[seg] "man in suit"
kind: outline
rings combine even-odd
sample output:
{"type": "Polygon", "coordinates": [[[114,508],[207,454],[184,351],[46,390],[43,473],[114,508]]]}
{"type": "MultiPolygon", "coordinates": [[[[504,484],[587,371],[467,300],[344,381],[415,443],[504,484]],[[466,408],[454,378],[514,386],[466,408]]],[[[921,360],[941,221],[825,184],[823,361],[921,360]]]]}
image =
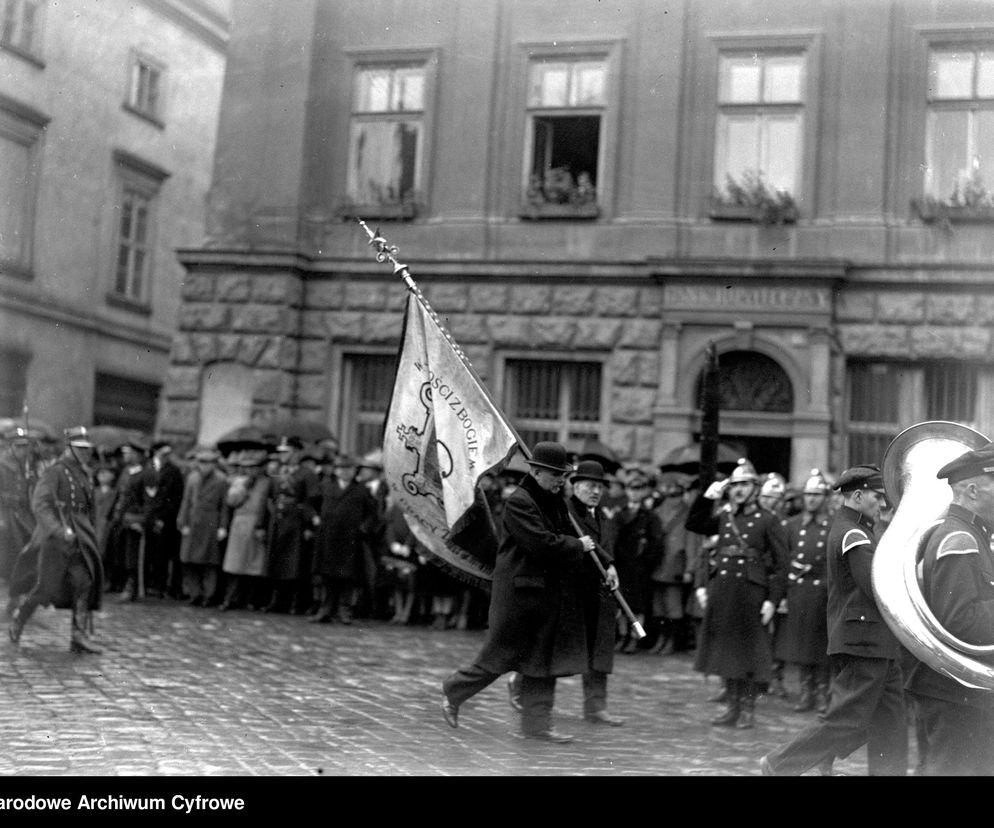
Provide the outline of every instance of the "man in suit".
{"type": "MultiPolygon", "coordinates": [[[[994,443],[966,453],[940,468],[937,477],[948,481],[954,498],[941,523],[924,537],[923,576],[925,598],[942,627],[958,639],[970,644],[989,645],[994,641],[994,557],[991,550],[991,536],[994,531],[994,443]]],[[[966,686],[918,661],[911,671],[905,688],[916,698],[928,748],[923,771],[930,776],[963,776],[994,775],[994,691],[966,686]]]]}
{"type": "Polygon", "coordinates": [[[502,514],[503,532],[493,575],[487,638],[474,662],[450,675],[443,683],[442,713],[449,726],[457,728],[459,707],[506,672],[521,672],[522,737],[556,743],[572,742],[573,737],[556,731],[551,723],[557,677],[586,673],[590,665],[590,650],[582,597],[584,559],[597,545],[589,535],[579,536],[571,521],[562,491],[571,468],[564,445],[552,442],[538,442],[529,461],[529,472],[507,500],[502,514]]]}
{"type": "Polygon", "coordinates": [[[869,775],[906,775],[908,758],[908,733],[899,644],[879,612],[872,589],[871,568],[877,541],[873,527],[886,500],[880,469],[871,465],[858,465],[844,472],[834,487],[843,493],[844,503],[836,515],[828,535],[828,652],[834,667],[829,706],[819,722],[803,730],[791,742],[769,753],[759,762],[763,775],[799,775],[819,764],[827,772],[831,762],[867,744],[869,775]]]}
{"type": "Polygon", "coordinates": [[[182,500],[184,481],[182,471],[171,461],[172,447],[170,441],[158,440],[152,444],[150,461],[142,475],[141,484],[148,496],[144,527],[146,539],[146,559],[149,575],[149,586],[153,593],[178,598],[183,598],[182,571],[179,555],[180,538],[177,527],[177,519],[182,500]]]}
{"type": "MultiPolygon", "coordinates": [[[[582,676],[585,721],[612,726],[623,726],[624,720],[607,713],[607,689],[608,677],[613,668],[615,622],[615,605],[598,568],[591,557],[587,556],[582,567],[582,591],[588,644],[590,648],[590,667],[582,676]]],[[[612,550],[616,533],[615,522],[598,506],[608,483],[601,462],[583,459],[569,480],[572,493],[568,501],[570,510],[582,532],[590,536],[596,543],[595,551],[605,570],[608,585],[617,587],[618,577],[614,564],[612,550]]],[[[511,707],[521,712],[520,691],[521,675],[515,672],[508,681],[511,707]]]]}
{"type": "Polygon", "coordinates": [[[18,643],[28,620],[39,604],[72,609],[70,650],[75,653],[99,654],[103,650],[92,638],[92,610],[99,609],[103,590],[103,571],[94,528],[94,497],[89,465],[93,448],[86,429],[80,426],[65,430],[67,446],[57,461],[43,472],[32,494],[32,508],[36,523],[31,539],[18,558],[12,588],[18,603],[12,614],[9,636],[12,642],[18,643]]]}

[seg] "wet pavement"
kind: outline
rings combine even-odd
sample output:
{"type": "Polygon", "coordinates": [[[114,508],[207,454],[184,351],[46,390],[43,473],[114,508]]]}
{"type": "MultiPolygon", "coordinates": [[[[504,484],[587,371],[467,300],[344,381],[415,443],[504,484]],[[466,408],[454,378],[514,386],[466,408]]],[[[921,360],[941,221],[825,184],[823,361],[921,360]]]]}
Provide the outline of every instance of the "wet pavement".
{"type": "MultiPolygon", "coordinates": [[[[626,720],[620,729],[584,722],[579,677],[559,680],[554,726],[577,737],[566,746],[521,740],[502,679],[461,707],[459,729],[447,727],[440,712],[440,683],[447,674],[473,660],[484,632],[439,630],[357,619],[352,625],[307,623],[301,616],[195,608],[174,601],[153,599],[126,605],[108,603],[96,617],[97,635],[106,648],[102,655],[75,655],[68,652],[69,612],[39,609],[16,647],[5,636],[0,644],[0,680],[4,701],[0,709],[0,776],[271,776],[757,776],[759,757],[813,721],[815,714],[792,712],[793,701],[767,697],[758,700],[755,730],[720,729],[707,724],[720,708],[708,700],[719,684],[693,671],[690,653],[618,655],[609,684],[610,711],[626,720]]],[[[865,748],[835,766],[849,775],[865,775],[865,748]]],[[[796,692],[796,677],[788,672],[788,685],[796,692]]]]}

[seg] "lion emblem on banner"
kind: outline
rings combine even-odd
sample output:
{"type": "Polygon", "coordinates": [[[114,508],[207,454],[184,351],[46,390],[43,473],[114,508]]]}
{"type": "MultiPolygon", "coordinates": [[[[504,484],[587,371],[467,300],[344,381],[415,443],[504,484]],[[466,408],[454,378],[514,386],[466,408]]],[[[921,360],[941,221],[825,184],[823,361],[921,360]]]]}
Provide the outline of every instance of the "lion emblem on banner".
{"type": "Polygon", "coordinates": [[[440,508],[444,508],[442,485],[442,481],[452,473],[453,465],[451,453],[443,441],[438,440],[435,427],[435,420],[430,381],[422,384],[419,395],[419,401],[424,409],[424,420],[420,428],[410,424],[399,425],[397,429],[398,437],[404,444],[406,450],[413,453],[415,459],[413,469],[403,474],[401,480],[404,488],[410,495],[427,497],[434,501],[440,508]]]}

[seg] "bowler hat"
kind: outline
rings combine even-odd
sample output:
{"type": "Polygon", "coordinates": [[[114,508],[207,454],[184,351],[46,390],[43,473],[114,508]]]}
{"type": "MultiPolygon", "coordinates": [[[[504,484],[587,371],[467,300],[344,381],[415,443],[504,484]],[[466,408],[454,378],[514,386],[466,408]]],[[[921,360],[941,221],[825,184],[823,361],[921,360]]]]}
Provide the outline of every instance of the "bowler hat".
{"type": "Polygon", "coordinates": [[[844,471],[840,476],[834,488],[844,493],[865,489],[873,490],[883,494],[885,493],[884,483],[880,468],[872,464],[860,464],[844,471]]]}
{"type": "Polygon", "coordinates": [[[543,441],[535,444],[532,455],[527,461],[529,465],[535,466],[559,472],[567,472],[573,468],[568,461],[566,448],[562,444],[550,441],[543,441]]]}
{"type": "Polygon", "coordinates": [[[583,460],[577,464],[576,470],[571,476],[570,480],[575,483],[582,480],[586,480],[606,484],[607,482],[603,466],[600,462],[593,460],[583,460]]]}
{"type": "Polygon", "coordinates": [[[945,479],[951,484],[983,475],[994,475],[994,442],[989,442],[988,444],[978,449],[966,452],[943,466],[936,475],[938,479],[945,479]]]}
{"type": "Polygon", "coordinates": [[[87,447],[92,448],[93,444],[90,439],[88,430],[83,426],[75,426],[64,430],[64,435],[67,442],[70,446],[87,447]]]}

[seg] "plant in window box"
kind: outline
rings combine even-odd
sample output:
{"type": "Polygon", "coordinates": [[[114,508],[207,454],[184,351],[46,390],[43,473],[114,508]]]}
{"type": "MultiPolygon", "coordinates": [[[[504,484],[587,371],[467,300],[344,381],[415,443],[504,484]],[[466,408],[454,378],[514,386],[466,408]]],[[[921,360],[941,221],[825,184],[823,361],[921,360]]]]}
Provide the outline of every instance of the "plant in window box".
{"type": "Polygon", "coordinates": [[[798,217],[799,211],[795,200],[788,190],[772,187],[763,180],[762,173],[746,170],[738,180],[727,174],[725,188],[716,189],[711,202],[710,216],[715,219],[747,220],[764,225],[778,225],[795,222],[798,217]]]}
{"type": "Polygon", "coordinates": [[[597,217],[599,213],[596,189],[588,172],[581,172],[575,177],[566,167],[556,167],[545,170],[544,175],[531,174],[525,196],[525,204],[521,215],[532,218],[586,217],[597,217]]]}
{"type": "Polygon", "coordinates": [[[337,211],[343,218],[350,220],[354,217],[381,219],[409,220],[415,218],[424,207],[423,199],[417,190],[409,189],[402,192],[392,184],[384,185],[370,181],[366,191],[369,195],[361,200],[351,197],[339,204],[337,211]]]}
{"type": "Polygon", "coordinates": [[[994,192],[988,189],[979,170],[974,169],[968,178],[957,180],[952,193],[947,197],[941,198],[926,196],[913,202],[913,206],[922,220],[928,223],[937,223],[943,230],[950,232],[954,221],[994,221],[994,192]]]}

